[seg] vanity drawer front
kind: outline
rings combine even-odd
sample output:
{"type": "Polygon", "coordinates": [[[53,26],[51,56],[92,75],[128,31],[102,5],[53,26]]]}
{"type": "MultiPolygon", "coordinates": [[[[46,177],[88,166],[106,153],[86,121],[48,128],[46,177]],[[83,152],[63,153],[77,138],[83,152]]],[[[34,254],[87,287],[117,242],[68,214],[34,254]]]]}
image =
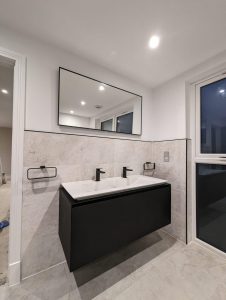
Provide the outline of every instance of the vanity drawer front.
{"type": "Polygon", "coordinates": [[[114,195],[103,200],[89,203],[85,205],[71,207],[71,258],[70,265],[72,270],[92,261],[97,258],[116,250],[141,237],[170,223],[171,219],[171,198],[170,185],[165,185],[158,188],[135,191],[116,196],[114,195]]]}

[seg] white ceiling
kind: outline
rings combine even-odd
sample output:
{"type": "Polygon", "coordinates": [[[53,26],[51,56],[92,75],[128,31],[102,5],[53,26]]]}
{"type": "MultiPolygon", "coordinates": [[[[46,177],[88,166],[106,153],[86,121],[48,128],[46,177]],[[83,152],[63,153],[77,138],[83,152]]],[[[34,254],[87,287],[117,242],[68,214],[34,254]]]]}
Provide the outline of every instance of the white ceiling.
{"type": "Polygon", "coordinates": [[[96,81],[87,78],[66,70],[61,69],[60,74],[60,102],[59,104],[60,112],[63,113],[69,114],[72,109],[76,115],[87,117],[93,117],[108,110],[122,105],[127,103],[127,106],[133,108],[134,101],[137,99],[140,101],[141,97],[135,95],[96,81]],[[99,88],[100,86],[104,86],[105,90],[100,92],[99,88]],[[80,101],[85,101],[87,105],[83,106],[81,105],[80,101]],[[94,106],[98,105],[103,106],[98,109],[94,106]]]}
{"type": "Polygon", "coordinates": [[[6,60],[0,56],[0,122],[0,127],[7,127],[11,128],[12,127],[12,123],[13,103],[13,65],[6,60]],[[8,94],[3,94],[1,91],[2,89],[6,89],[8,92],[8,94]]]}
{"type": "Polygon", "coordinates": [[[15,0],[0,0],[0,23],[56,45],[70,51],[88,58],[112,70],[152,87],[160,84],[191,68],[226,49],[226,41],[225,37],[226,27],[226,0],[220,0],[94,0],[15,0]],[[152,51],[147,47],[149,38],[153,34],[158,34],[162,37],[159,49],[152,51]]]}

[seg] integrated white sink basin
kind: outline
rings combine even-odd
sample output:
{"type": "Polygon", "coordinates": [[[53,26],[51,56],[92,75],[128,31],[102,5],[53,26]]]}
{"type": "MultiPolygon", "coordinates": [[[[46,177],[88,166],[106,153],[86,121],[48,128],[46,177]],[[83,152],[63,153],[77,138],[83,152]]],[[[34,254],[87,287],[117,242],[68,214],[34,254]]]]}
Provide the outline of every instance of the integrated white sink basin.
{"type": "Polygon", "coordinates": [[[142,187],[152,186],[159,185],[166,183],[168,181],[157,178],[140,175],[132,175],[127,177],[129,178],[116,177],[101,179],[101,181],[88,180],[64,183],[61,184],[64,188],[70,195],[73,199],[80,200],[97,197],[97,196],[111,194],[120,191],[124,191],[133,190],[142,187]]]}

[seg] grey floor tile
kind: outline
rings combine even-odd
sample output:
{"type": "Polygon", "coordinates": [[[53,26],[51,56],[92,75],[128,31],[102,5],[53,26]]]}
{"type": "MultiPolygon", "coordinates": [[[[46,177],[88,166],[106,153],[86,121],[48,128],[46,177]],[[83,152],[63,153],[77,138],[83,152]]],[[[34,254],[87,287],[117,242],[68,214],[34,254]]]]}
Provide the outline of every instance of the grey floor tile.
{"type": "MultiPolygon", "coordinates": [[[[201,247],[194,244],[191,244],[182,250],[177,252],[169,257],[165,260],[157,262],[156,267],[158,271],[165,275],[167,279],[175,289],[179,286],[185,291],[189,298],[193,300],[208,299],[209,295],[213,295],[215,291],[221,280],[219,275],[219,278],[213,276],[212,268],[224,265],[225,260],[218,256],[213,254],[201,247]]],[[[225,274],[222,272],[222,276],[225,274]]],[[[218,270],[219,274],[221,272],[218,270]]]]}
{"type": "Polygon", "coordinates": [[[71,291],[70,284],[68,283],[65,271],[64,264],[62,264],[43,272],[36,275],[26,279],[19,285],[8,289],[8,299],[16,299],[47,300],[55,300],[68,299],[70,291],[71,291]]]}
{"type": "Polygon", "coordinates": [[[226,298],[226,284],[219,284],[214,291],[212,295],[209,296],[207,300],[225,300],[226,298]]]}
{"type": "Polygon", "coordinates": [[[69,272],[68,267],[66,263],[59,265],[25,280],[20,285],[10,288],[4,287],[0,287],[0,300],[89,300],[93,299],[98,300],[226,300],[226,260],[223,258],[210,252],[196,244],[192,243],[187,246],[182,243],[177,241],[163,231],[159,231],[139,240],[120,250],[80,269],[73,273],[69,272]]]}
{"type": "Polygon", "coordinates": [[[138,280],[130,287],[123,292],[117,297],[114,299],[118,300],[122,300],[126,299],[137,300],[173,300],[177,299],[190,300],[187,296],[185,292],[179,286],[175,287],[169,282],[165,276],[154,267],[148,271],[146,275],[142,277],[138,280]]]}

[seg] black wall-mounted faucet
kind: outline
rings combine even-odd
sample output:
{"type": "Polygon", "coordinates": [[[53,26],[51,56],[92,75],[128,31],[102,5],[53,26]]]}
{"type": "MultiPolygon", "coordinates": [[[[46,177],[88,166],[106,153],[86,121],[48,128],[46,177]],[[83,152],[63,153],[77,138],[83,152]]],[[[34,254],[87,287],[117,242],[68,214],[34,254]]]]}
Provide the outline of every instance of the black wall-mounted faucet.
{"type": "Polygon", "coordinates": [[[100,181],[100,174],[105,174],[105,172],[100,170],[102,169],[100,168],[96,168],[96,176],[95,181],[100,181]]]}
{"type": "Polygon", "coordinates": [[[127,178],[127,171],[133,171],[133,170],[126,167],[123,167],[123,173],[122,177],[125,178],[127,178]]]}

